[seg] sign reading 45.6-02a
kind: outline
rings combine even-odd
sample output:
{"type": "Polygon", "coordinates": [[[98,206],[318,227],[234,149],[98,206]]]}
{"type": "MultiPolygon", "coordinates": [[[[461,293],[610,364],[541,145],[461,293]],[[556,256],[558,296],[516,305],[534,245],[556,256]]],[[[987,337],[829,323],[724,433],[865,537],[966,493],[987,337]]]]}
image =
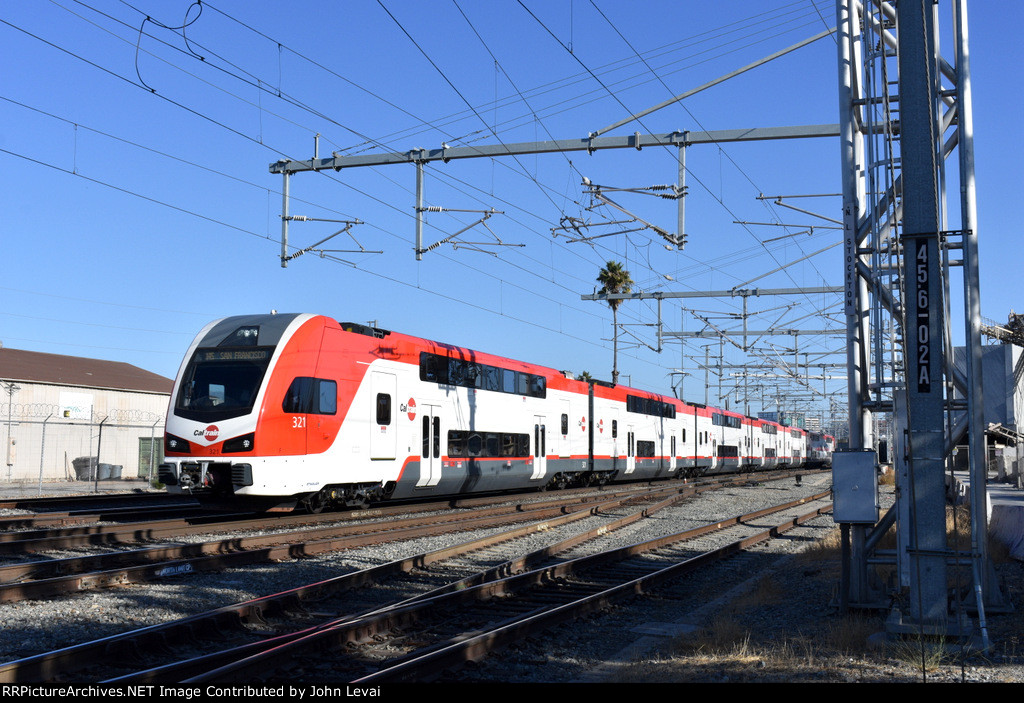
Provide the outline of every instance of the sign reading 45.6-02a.
{"type": "Polygon", "coordinates": [[[914,273],[916,284],[916,298],[915,331],[918,393],[931,393],[931,381],[930,366],[932,358],[932,341],[930,332],[931,312],[929,301],[930,282],[928,240],[922,236],[915,239],[914,273]]]}

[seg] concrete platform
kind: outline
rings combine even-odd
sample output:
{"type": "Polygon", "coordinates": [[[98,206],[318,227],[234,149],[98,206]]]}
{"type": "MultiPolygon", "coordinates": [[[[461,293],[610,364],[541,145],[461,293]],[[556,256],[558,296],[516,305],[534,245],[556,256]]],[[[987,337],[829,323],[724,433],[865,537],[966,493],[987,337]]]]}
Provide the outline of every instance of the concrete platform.
{"type": "MultiPolygon", "coordinates": [[[[1024,561],[1024,491],[1012,483],[997,482],[990,480],[987,484],[989,533],[1001,543],[1006,545],[1012,557],[1018,560],[1024,561]]],[[[951,488],[962,501],[968,501],[970,493],[970,480],[967,473],[955,472],[953,477],[956,485],[951,488]]]]}
{"type": "Polygon", "coordinates": [[[989,514],[989,530],[991,535],[1007,546],[1011,556],[1018,560],[1024,561],[1024,491],[1008,484],[999,484],[988,487],[991,500],[991,508],[989,514]]]}

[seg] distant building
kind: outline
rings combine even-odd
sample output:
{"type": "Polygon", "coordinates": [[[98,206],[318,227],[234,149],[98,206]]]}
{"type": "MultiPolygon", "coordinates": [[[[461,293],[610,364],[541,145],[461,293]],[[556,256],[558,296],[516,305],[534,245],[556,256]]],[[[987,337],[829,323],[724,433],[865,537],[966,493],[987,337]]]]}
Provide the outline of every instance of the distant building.
{"type": "Polygon", "coordinates": [[[172,380],[125,363],[4,348],[0,348],[0,434],[4,439],[0,481],[51,480],[148,476],[161,459],[164,421],[173,384],[172,380]]]}
{"type": "Polygon", "coordinates": [[[806,422],[805,413],[801,412],[762,412],[758,413],[758,419],[767,420],[791,427],[806,428],[806,422]]]}
{"type": "MultiPolygon", "coordinates": [[[[984,428],[987,432],[988,466],[1001,477],[1005,475],[1018,476],[1024,473],[1024,349],[1017,344],[1004,343],[995,345],[983,345],[981,363],[984,428]]],[[[962,444],[954,453],[954,466],[960,470],[968,465],[967,438],[961,440],[962,444]]],[[[966,377],[966,349],[958,346],[955,350],[954,362],[958,371],[966,377]]],[[[1011,321],[1022,316],[1011,315],[1011,321]]],[[[958,392],[956,397],[963,398],[962,394],[958,392]]]]}

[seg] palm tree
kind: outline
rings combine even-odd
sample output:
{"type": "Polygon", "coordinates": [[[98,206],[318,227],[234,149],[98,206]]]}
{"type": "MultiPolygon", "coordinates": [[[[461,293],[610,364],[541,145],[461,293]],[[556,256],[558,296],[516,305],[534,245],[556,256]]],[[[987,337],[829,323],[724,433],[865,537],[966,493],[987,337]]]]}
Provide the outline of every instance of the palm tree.
{"type": "MultiPolygon", "coordinates": [[[[629,293],[633,282],[628,271],[624,269],[622,263],[615,261],[608,261],[605,267],[601,269],[597,281],[603,285],[598,294],[603,295],[629,293]]],[[[617,357],[617,339],[618,335],[617,316],[617,310],[622,301],[621,299],[608,299],[607,301],[613,313],[613,360],[612,383],[617,385],[618,378],[617,357]]]]}

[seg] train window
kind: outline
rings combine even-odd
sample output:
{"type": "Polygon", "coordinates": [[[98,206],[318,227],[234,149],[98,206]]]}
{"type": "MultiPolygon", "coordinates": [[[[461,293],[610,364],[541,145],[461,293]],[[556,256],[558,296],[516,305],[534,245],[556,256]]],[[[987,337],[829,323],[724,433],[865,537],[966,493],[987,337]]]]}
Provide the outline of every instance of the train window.
{"type": "Polygon", "coordinates": [[[729,427],[737,429],[741,428],[741,418],[733,416],[728,416],[721,413],[714,413],[712,416],[713,425],[729,427]]]}
{"type": "Polygon", "coordinates": [[[627,395],[627,411],[671,419],[676,418],[676,408],[672,404],[654,399],[630,395],[627,395]]]}
{"type": "Polygon", "coordinates": [[[501,434],[491,432],[485,434],[485,455],[491,457],[497,457],[502,455],[502,449],[501,434]]]}
{"type": "Polygon", "coordinates": [[[440,447],[440,419],[437,417],[433,417],[433,430],[432,434],[433,446],[433,455],[435,458],[441,456],[440,447]]]}
{"type": "Polygon", "coordinates": [[[546,397],[546,378],[542,376],[532,376],[531,387],[532,393],[535,397],[544,398],[546,397]]]}
{"type": "Polygon", "coordinates": [[[390,425],[392,416],[391,409],[391,396],[388,394],[379,393],[376,399],[376,420],[378,425],[390,425]]]}
{"type": "Polygon", "coordinates": [[[287,413],[307,413],[311,412],[313,379],[309,378],[299,377],[294,379],[287,390],[283,404],[283,411],[287,413]]]}
{"type": "Polygon", "coordinates": [[[476,386],[485,390],[500,392],[502,388],[502,369],[490,366],[481,366],[481,373],[476,386]]]}
{"type": "Polygon", "coordinates": [[[564,413],[561,416],[561,435],[568,435],[568,415],[564,413]]]}
{"type": "Polygon", "coordinates": [[[654,441],[638,440],[636,443],[636,455],[639,457],[655,457],[655,449],[656,445],[654,441]]]}
{"type": "Polygon", "coordinates": [[[452,457],[489,458],[524,456],[529,455],[529,435],[520,433],[482,432],[472,432],[449,430],[448,435],[448,455],[452,457]]]}
{"type": "Polygon", "coordinates": [[[686,430],[684,427],[682,430],[681,439],[684,444],[686,441],[686,430]]]}
{"type": "Polygon", "coordinates": [[[617,420],[612,420],[612,439],[617,438],[617,420]]]}
{"type": "Polygon", "coordinates": [[[448,383],[448,366],[446,358],[424,352],[420,357],[420,379],[424,381],[442,384],[448,383]]]}
{"type": "MultiPolygon", "coordinates": [[[[466,456],[466,436],[464,432],[451,430],[448,433],[448,440],[447,455],[453,457],[461,457],[466,456]]],[[[427,422],[427,431],[429,434],[429,422],[427,422]]]]}
{"type": "Polygon", "coordinates": [[[332,380],[319,380],[319,413],[333,415],[337,413],[337,383],[332,380]]]}
{"type": "Polygon", "coordinates": [[[501,388],[502,392],[512,394],[516,393],[516,374],[513,370],[507,369],[502,369],[502,386],[501,388]]]}
{"type": "Polygon", "coordinates": [[[467,454],[471,457],[477,457],[482,455],[484,451],[484,443],[483,439],[479,433],[474,433],[469,436],[466,446],[467,446],[467,454]]]}
{"type": "Polygon", "coordinates": [[[196,351],[186,368],[175,405],[175,412],[185,418],[202,422],[210,422],[244,415],[252,411],[253,403],[260,389],[272,349],[251,347],[244,349],[201,348],[196,351]]]}
{"type": "MultiPolygon", "coordinates": [[[[427,458],[431,457],[430,450],[430,417],[427,415],[423,415],[422,420],[422,457],[427,458]]],[[[455,455],[451,449],[451,442],[449,445],[449,454],[455,455]]]]}
{"type": "Polygon", "coordinates": [[[463,359],[423,352],[420,355],[420,379],[424,381],[534,397],[546,398],[546,377],[478,363],[463,359]]]}
{"type": "Polygon", "coordinates": [[[529,395],[530,386],[529,381],[529,375],[524,373],[516,373],[516,390],[517,394],[526,396],[529,395]]]}
{"type": "Polygon", "coordinates": [[[464,386],[468,383],[472,386],[472,375],[468,371],[466,362],[460,359],[448,358],[448,382],[453,385],[464,386]]]}
{"type": "Polygon", "coordinates": [[[320,379],[308,377],[297,377],[293,381],[286,392],[282,407],[284,413],[313,414],[337,414],[337,383],[332,380],[320,379]]]}

